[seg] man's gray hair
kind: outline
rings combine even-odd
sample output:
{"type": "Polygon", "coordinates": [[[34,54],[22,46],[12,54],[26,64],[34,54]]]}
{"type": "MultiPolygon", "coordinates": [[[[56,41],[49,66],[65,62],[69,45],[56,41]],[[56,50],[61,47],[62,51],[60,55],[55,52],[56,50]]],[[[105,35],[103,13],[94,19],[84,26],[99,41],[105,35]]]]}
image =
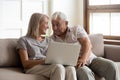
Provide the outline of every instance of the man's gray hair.
{"type": "Polygon", "coordinates": [[[63,20],[67,21],[67,18],[65,14],[61,12],[57,12],[53,13],[53,14],[51,18],[53,20],[55,20],[59,18],[63,20]]]}

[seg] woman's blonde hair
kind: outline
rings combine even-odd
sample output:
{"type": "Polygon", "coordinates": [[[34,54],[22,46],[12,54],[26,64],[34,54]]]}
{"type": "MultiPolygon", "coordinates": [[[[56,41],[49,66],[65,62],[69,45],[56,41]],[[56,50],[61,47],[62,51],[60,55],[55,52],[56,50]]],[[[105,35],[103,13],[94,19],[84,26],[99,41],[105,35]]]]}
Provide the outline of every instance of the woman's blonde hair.
{"type": "Polygon", "coordinates": [[[43,22],[45,17],[47,17],[49,20],[49,17],[47,15],[39,13],[33,13],[31,17],[29,22],[28,29],[26,36],[33,37],[31,38],[36,38],[40,36],[40,32],[39,27],[42,22],[43,22]]]}

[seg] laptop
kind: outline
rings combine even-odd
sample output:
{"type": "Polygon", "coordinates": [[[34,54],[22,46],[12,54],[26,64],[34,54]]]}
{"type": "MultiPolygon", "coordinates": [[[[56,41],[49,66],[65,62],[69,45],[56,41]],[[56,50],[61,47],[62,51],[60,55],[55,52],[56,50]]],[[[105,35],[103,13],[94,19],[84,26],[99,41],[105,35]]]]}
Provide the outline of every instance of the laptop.
{"type": "Polygon", "coordinates": [[[81,48],[79,44],[69,43],[64,43],[51,41],[48,47],[48,49],[46,55],[45,64],[56,64],[69,65],[76,66],[80,51],[80,47],[81,48]]]}

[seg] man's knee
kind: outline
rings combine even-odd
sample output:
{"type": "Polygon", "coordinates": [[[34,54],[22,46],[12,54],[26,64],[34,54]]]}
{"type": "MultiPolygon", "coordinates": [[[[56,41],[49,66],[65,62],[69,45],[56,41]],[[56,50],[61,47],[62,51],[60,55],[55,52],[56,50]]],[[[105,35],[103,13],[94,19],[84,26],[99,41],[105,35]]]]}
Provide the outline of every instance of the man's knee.
{"type": "Polygon", "coordinates": [[[77,69],[77,72],[81,74],[81,73],[85,74],[93,72],[91,70],[91,69],[86,66],[82,66],[84,67],[79,67],[81,68],[77,69]]]}
{"type": "Polygon", "coordinates": [[[116,63],[112,61],[108,61],[107,65],[108,63],[108,69],[113,73],[117,71],[118,70],[117,65],[116,63]]]}
{"type": "Polygon", "coordinates": [[[82,67],[81,66],[78,70],[77,68],[77,76],[78,80],[95,80],[94,75],[94,73],[90,70],[92,69],[90,69],[86,66],[82,67]]]}

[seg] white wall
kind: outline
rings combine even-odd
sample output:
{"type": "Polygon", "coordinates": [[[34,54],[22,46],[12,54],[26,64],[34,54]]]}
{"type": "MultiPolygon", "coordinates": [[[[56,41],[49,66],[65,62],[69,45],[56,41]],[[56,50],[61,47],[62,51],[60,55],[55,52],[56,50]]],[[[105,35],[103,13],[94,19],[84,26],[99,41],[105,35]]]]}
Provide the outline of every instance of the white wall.
{"type": "Polygon", "coordinates": [[[78,24],[83,25],[83,0],[49,0],[49,9],[48,13],[49,11],[49,16],[52,16],[50,15],[56,11],[60,11],[66,14],[68,19],[69,23],[70,26],[77,25],[78,24]]]}
{"type": "Polygon", "coordinates": [[[25,35],[27,31],[29,19],[32,13],[37,12],[43,13],[47,14],[48,12],[48,5],[47,0],[0,0],[0,33],[1,31],[0,36],[0,38],[18,38],[25,35]]]}
{"type": "MultiPolygon", "coordinates": [[[[50,16],[56,11],[61,11],[67,15],[70,27],[71,26],[76,25],[78,24],[83,25],[83,0],[34,0],[36,1],[30,0],[0,0],[0,29],[1,35],[0,33],[0,38],[17,38],[26,34],[27,29],[28,21],[30,17],[31,13],[36,12],[41,12],[49,15],[50,16]],[[10,11],[11,9],[15,11],[11,12],[10,11]],[[10,33],[12,34],[7,34],[10,33]]],[[[51,33],[51,29],[49,30],[48,31],[48,35],[52,34],[51,33]]]]}
{"type": "Polygon", "coordinates": [[[79,22],[78,23],[83,26],[84,24],[84,18],[83,9],[83,5],[84,7],[83,2],[85,0],[78,0],[77,4],[78,2],[78,8],[75,10],[79,11],[77,12],[79,13],[78,16],[79,17],[78,20],[79,22]],[[76,10],[78,9],[80,10],[76,10]]]}

